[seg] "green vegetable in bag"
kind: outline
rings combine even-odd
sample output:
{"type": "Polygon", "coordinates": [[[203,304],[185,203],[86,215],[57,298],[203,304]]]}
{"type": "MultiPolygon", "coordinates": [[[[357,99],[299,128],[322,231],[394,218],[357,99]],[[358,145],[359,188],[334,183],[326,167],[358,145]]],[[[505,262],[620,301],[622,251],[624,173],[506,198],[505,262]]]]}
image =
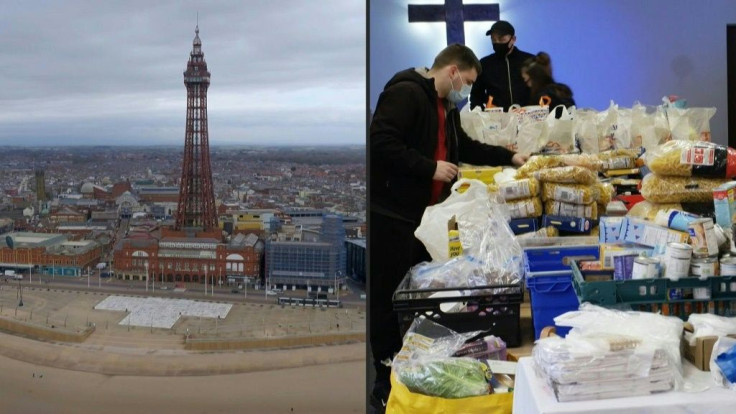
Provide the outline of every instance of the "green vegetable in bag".
{"type": "Polygon", "coordinates": [[[399,380],[412,392],[444,398],[461,398],[491,394],[491,389],[489,383],[491,373],[486,363],[470,358],[446,358],[434,360],[417,360],[404,366],[397,372],[399,380]]]}

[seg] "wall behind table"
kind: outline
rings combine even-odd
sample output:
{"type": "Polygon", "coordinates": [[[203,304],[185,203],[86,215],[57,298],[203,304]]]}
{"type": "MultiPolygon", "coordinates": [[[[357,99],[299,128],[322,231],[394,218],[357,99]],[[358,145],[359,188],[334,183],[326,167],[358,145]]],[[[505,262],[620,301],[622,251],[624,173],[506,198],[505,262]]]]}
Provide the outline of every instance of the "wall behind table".
{"type": "MultiPolygon", "coordinates": [[[[464,0],[464,4],[483,3],[499,3],[502,19],[510,21],[516,28],[519,49],[532,53],[542,50],[551,54],[555,79],[571,86],[579,107],[587,107],[604,110],[612,99],[619,105],[629,107],[637,100],[645,104],[659,104],[663,95],[675,94],[686,98],[690,106],[714,106],[718,111],[711,121],[713,141],[727,144],[726,24],[736,23],[736,3],[732,0],[577,0],[464,0]]],[[[396,71],[417,66],[430,66],[436,53],[446,46],[445,27],[442,23],[408,23],[408,4],[441,4],[444,0],[369,0],[370,13],[369,82],[370,111],[374,109],[379,95],[385,84],[396,71]]],[[[492,22],[470,22],[465,24],[466,43],[480,58],[492,52],[490,40],[485,34],[492,22]]]]}

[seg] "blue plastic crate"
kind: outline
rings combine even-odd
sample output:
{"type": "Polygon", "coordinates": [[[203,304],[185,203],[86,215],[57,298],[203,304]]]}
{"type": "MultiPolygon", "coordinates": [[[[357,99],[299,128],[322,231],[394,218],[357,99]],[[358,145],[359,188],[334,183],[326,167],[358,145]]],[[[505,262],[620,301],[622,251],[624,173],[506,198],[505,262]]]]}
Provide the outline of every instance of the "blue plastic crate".
{"type": "Polygon", "coordinates": [[[534,247],[523,247],[526,274],[539,272],[562,271],[570,271],[571,259],[580,260],[580,259],[595,260],[600,260],[600,251],[596,239],[596,244],[590,245],[576,245],[562,246],[558,245],[534,247]]]}
{"type": "Polygon", "coordinates": [[[554,324],[554,318],[569,311],[573,311],[579,309],[579,302],[572,283],[572,271],[563,271],[559,272],[550,272],[532,273],[526,275],[526,284],[530,292],[532,316],[536,341],[539,337],[543,328],[547,326],[555,326],[558,335],[565,336],[571,328],[567,327],[559,327],[554,324]]]}

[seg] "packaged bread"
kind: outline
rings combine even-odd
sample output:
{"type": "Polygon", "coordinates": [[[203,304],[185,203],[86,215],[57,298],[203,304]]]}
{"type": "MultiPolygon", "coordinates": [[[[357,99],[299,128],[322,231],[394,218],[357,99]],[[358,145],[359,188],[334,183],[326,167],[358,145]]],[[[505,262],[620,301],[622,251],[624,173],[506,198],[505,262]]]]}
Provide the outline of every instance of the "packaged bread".
{"type": "Polygon", "coordinates": [[[729,181],[728,179],[718,179],[689,177],[659,176],[655,174],[649,174],[642,181],[641,194],[646,200],[657,203],[685,203],[712,202],[713,198],[713,190],[717,187],[729,181]]]}
{"type": "Polygon", "coordinates": [[[516,178],[527,178],[532,176],[534,172],[547,168],[551,168],[565,166],[565,164],[559,156],[546,156],[536,155],[530,157],[517,171],[516,178]]]}
{"type": "Polygon", "coordinates": [[[538,217],[542,215],[542,210],[543,210],[541,201],[538,196],[524,199],[511,201],[507,202],[507,206],[509,210],[511,218],[521,218],[538,217]]]}
{"type": "Polygon", "coordinates": [[[567,203],[553,200],[545,201],[544,208],[545,214],[567,217],[583,217],[595,220],[598,218],[598,206],[596,202],[585,205],[567,203]]]}
{"type": "Polygon", "coordinates": [[[505,200],[513,200],[532,197],[533,196],[537,196],[539,192],[539,181],[534,178],[525,178],[527,179],[522,179],[501,183],[492,184],[488,186],[489,191],[498,193],[505,200]]]}
{"type": "Polygon", "coordinates": [[[545,168],[534,173],[534,177],[543,182],[564,183],[591,184],[595,183],[598,180],[596,172],[584,167],[576,166],[564,166],[566,167],[545,168]]]}
{"type": "Polygon", "coordinates": [[[736,176],[736,150],[710,142],[697,142],[676,140],[667,142],[649,150],[644,158],[649,169],[657,175],[668,176],[726,178],[736,176]]]}
{"type": "Polygon", "coordinates": [[[597,186],[589,186],[578,184],[567,184],[545,183],[542,187],[542,200],[545,201],[553,200],[576,204],[589,204],[597,201],[600,197],[600,191],[597,186]]]}

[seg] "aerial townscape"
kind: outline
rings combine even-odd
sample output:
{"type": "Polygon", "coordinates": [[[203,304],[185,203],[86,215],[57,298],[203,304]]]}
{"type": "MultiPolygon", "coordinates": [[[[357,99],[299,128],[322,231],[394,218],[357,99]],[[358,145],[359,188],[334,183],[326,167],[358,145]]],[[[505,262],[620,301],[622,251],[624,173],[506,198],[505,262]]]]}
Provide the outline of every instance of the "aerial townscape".
{"type": "Polygon", "coordinates": [[[0,156],[0,364],[6,378],[24,377],[9,393],[19,397],[0,403],[0,412],[101,412],[159,411],[206,412],[214,406],[220,412],[295,412],[357,412],[362,409],[365,354],[365,301],[366,170],[364,146],[210,146],[206,95],[210,79],[197,26],[184,76],[186,91],[186,111],[183,146],[87,146],[3,147],[0,156]],[[275,392],[289,382],[290,397],[274,398],[275,392]],[[163,386],[177,394],[150,394],[163,386]],[[96,398],[88,399],[83,390],[94,388],[96,398]],[[120,404],[119,389],[125,389],[126,404],[120,404]],[[188,376],[207,379],[189,381],[188,376]],[[305,401],[299,395],[313,395],[305,401]]]}

